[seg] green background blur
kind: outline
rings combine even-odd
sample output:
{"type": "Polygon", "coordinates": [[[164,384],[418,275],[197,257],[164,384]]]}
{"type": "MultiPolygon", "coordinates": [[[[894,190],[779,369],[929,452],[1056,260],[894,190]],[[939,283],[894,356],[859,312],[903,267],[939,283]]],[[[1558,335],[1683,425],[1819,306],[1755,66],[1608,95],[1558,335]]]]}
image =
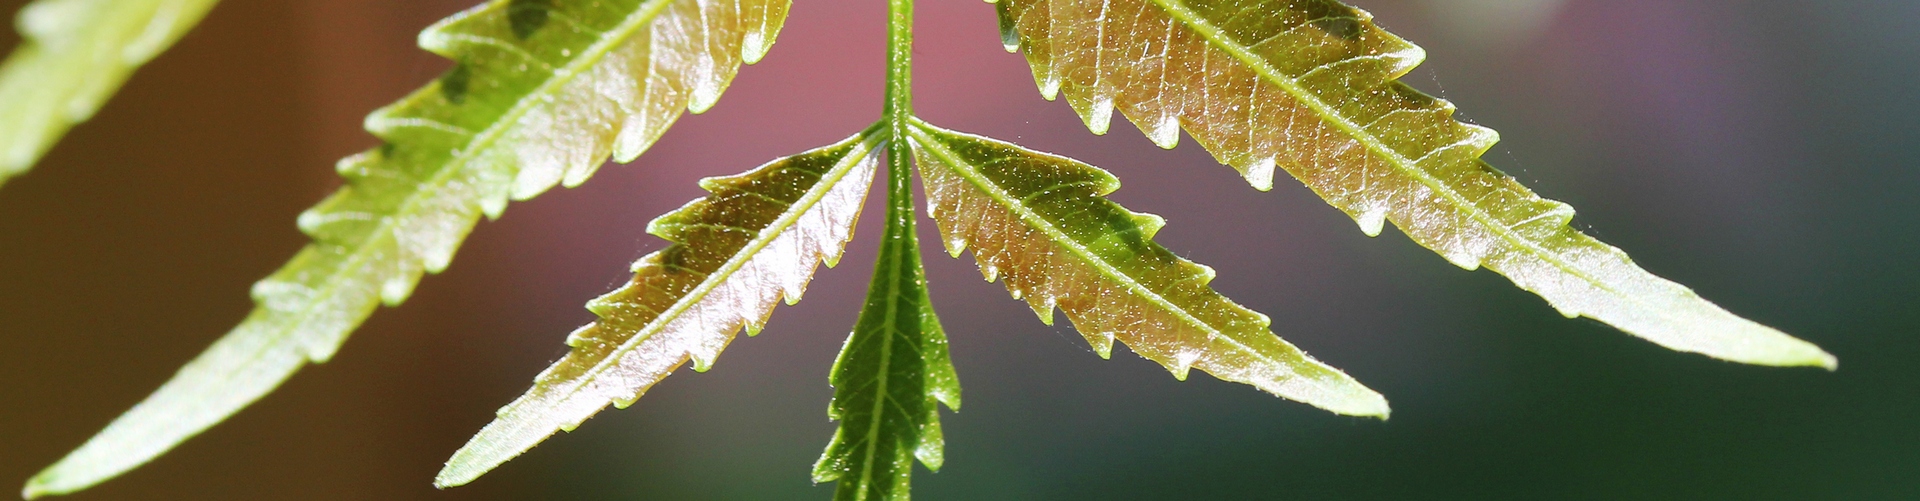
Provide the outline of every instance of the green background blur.
{"type": "MultiPolygon", "coordinates": [[[[1133,209],[1167,217],[1161,243],[1220,272],[1216,288],[1275,319],[1274,331],[1387,395],[1396,410],[1389,422],[1340,417],[1197,374],[1185,383],[1124,350],[1103,362],[1064,322],[1050,328],[963,261],[927,249],[931,283],[966,393],[964,412],[945,415],[947,470],[914,477],[916,499],[1920,499],[1920,91],[1920,1],[1495,0],[1361,1],[1385,26],[1427,47],[1431,60],[1406,80],[1459,104],[1464,118],[1504,133],[1488,159],[1543,194],[1581,209],[1575,225],[1735,312],[1816,342],[1840,357],[1840,371],[1745,367],[1665,350],[1588,320],[1567,320],[1492,272],[1464,272],[1392,231],[1374,239],[1294,182],[1260,194],[1191,143],[1162,152],[1126,124],[1092,137],[1064,104],[1042,101],[1021,58],[1000,50],[990,6],[974,0],[924,0],[920,9],[917,109],[932,122],[1077,157],[1114,171],[1127,185],[1113,196],[1133,209]]],[[[763,335],[737,341],[709,374],[681,371],[626,411],[608,411],[466,487],[436,492],[428,483],[444,459],[562,352],[565,333],[592,318],[580,305],[627,279],[626,263],[665,244],[642,231],[647,220],[701,194],[693,180],[737,171],[854,133],[879,114],[884,1],[798,0],[780,42],[762,64],[747,68],[712,112],[687,117],[634,165],[610,167],[582,188],[552,192],[479,227],[446,274],[429,277],[405,306],[378,312],[329,364],[306,369],[278,392],[151,464],[71,499],[828,499],[832,487],[810,485],[807,472],[829,437],[827,369],[856,315],[879,230],[871,212],[841,267],[821,272],[804,304],[778,309],[763,335]]],[[[304,244],[293,216],[334,189],[333,160],[374,144],[358,127],[362,115],[435,77],[448,64],[413,47],[414,32],[475,0],[232,0],[135,78],[93,121],[78,128],[34,171],[0,189],[0,489],[25,481],[152,390],[248,311],[247,288],[304,244]]]]}

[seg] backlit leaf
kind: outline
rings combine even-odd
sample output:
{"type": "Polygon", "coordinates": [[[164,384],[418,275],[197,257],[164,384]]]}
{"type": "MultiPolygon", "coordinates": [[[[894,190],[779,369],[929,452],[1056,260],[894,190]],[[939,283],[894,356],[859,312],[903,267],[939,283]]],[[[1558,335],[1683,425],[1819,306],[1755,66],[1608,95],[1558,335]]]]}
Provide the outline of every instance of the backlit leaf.
{"type": "Polygon", "coordinates": [[[366,125],[385,145],[338,163],[348,185],[299,217],[299,227],[315,240],[279,271],[253,286],[256,308],[239,326],[186,366],[169,382],[77,450],[28,482],[27,496],[77,491],[144,463],[266,394],[308,361],[323,362],[378,305],[403,302],[424,273],[441,271],[481,215],[498,216],[509,199],[527,199],[561,182],[570,186],[583,181],[610,156],[628,162],[643,151],[686,109],[701,111],[712,105],[740,65],[763,56],[785,16],[787,0],[716,2],[689,0],[495,0],[439,22],[420,35],[422,47],[457,61],[456,66],[433,84],[367,117],[366,125]]]}
{"type": "Polygon", "coordinates": [[[1045,97],[1063,94],[1093,132],[1104,133],[1116,107],[1159,146],[1173,148],[1182,127],[1221,162],[1239,169],[1256,188],[1270,189],[1276,166],[1285,170],[1335,206],[1353,216],[1368,235],[1376,235],[1389,220],[1417,242],[1467,270],[1485,266],[1544,298],[1564,316],[1588,316],[1669,348],[1752,364],[1835,366],[1835,359],[1814,345],[1727,312],[1680,285],[1643,271],[1619,250],[1568,227],[1572,208],[1540,197],[1479,158],[1498,138],[1493,131],[1453,120],[1454,106],[1396,81],[1424,58],[1423,50],[1377,27],[1366,12],[1329,0],[1000,0],[1003,37],[1011,48],[1023,47],[1045,97]]]}
{"type": "Polygon", "coordinates": [[[1164,223],[1158,216],[1131,212],[1102,197],[1119,188],[1119,182],[1107,172],[1074,160],[1028,150],[996,140],[942,130],[921,124],[912,135],[933,218],[951,255],[971,249],[988,281],[1003,276],[1012,295],[1025,301],[1050,325],[1056,307],[1065,312],[1075,327],[1104,358],[1116,339],[1184,379],[1189,368],[1198,368],[1221,379],[1249,384],[1271,393],[1341,414],[1384,417],[1390,412],[1384,398],[1343,373],[1312,358],[1268,331],[1269,318],[1240,306],[1209,288],[1214,271],[1174,255],[1151,239],[1164,223]]]}
{"type": "Polygon", "coordinates": [[[828,414],[841,424],[813,471],[814,482],[837,481],[835,500],[908,500],[914,458],[936,472],[942,464],[944,442],[937,410],[939,402],[956,411],[960,404],[959,384],[948,354],[947,340],[930,303],[915,234],[909,158],[892,159],[888,220],[867,299],[854,329],[834,364],[829,380],[836,390],[828,414]]]}
{"type": "Polygon", "coordinates": [[[677,243],[640,259],[634,266],[635,278],[627,285],[593,301],[587,306],[602,320],[578,329],[567,338],[570,353],[538,376],[528,393],[499,410],[498,417],[453,455],[434,483],[441,487],[462,485],[529,449],[557,431],[571,430],[610,403],[623,409],[690,358],[696,371],[706,371],[740,328],[752,335],[759,333],[778,298],[796,303],[819,263],[835,264],[851,234],[874,172],[873,140],[861,135],[832,146],[775,161],[740,176],[704,179],[702,186],[713,193],[651,223],[648,232],[677,243]]]}
{"type": "Polygon", "coordinates": [[[17,22],[23,41],[0,67],[0,185],[12,176],[26,172],[71,126],[89,119],[135,70],[164,51],[204,17],[218,0],[38,0],[21,9],[17,22]]]}

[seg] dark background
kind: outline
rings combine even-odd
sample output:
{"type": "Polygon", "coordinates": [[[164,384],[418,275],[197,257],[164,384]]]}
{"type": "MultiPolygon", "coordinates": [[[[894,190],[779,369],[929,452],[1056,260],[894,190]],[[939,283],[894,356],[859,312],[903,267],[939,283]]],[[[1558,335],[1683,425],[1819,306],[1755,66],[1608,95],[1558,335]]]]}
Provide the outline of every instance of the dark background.
{"type": "MultiPolygon", "coordinates": [[[[1125,352],[1102,362],[1065,323],[1047,328],[970,264],[927,250],[930,279],[967,395],[964,412],[945,415],[947,470],[914,478],[918,499],[1920,499],[1920,307],[1920,91],[1920,3],[1909,1],[1363,0],[1384,25],[1428,48],[1431,60],[1407,81],[1459,103],[1465,119],[1501,130],[1505,139],[1487,158],[1542,193],[1582,209],[1575,224],[1733,311],[1818,343],[1841,358],[1840,371],[1746,367],[1668,351],[1587,320],[1569,320],[1491,272],[1464,272],[1392,231],[1374,240],[1295,182],[1257,193],[1191,143],[1162,152],[1125,124],[1106,137],[1090,136],[1064,104],[1041,100],[1020,57],[1000,51],[990,6],[973,0],[925,0],[919,9],[918,110],[930,121],[1084,159],[1112,170],[1128,184],[1114,198],[1169,220],[1160,242],[1221,272],[1216,288],[1274,319],[1276,332],[1389,396],[1396,410],[1390,422],[1340,417],[1203,376],[1177,383],[1160,367],[1125,352]]],[[[447,273],[427,278],[407,305],[377,313],[329,364],[307,368],[276,393],[151,464],[72,499],[827,499],[832,487],[809,485],[808,470],[829,438],[827,369],[856,315],[879,228],[870,214],[840,269],[822,271],[804,304],[780,308],[761,337],[738,340],[709,374],[678,373],[629,410],[608,411],[466,487],[436,492],[428,484],[444,459],[562,352],[564,334],[591,319],[581,303],[625,281],[627,262],[665,243],[642,232],[647,220],[701,194],[694,179],[742,171],[773,158],[848,136],[879,114],[884,1],[800,0],[769,59],[746,70],[712,112],[687,118],[635,164],[608,168],[583,188],[555,191],[479,226],[447,273]]],[[[304,244],[293,216],[334,189],[333,160],[372,145],[359,117],[434,77],[447,63],[412,47],[414,32],[474,0],[236,0],[220,5],[199,29],[140,73],[93,121],[77,128],[35,171],[0,188],[0,487],[20,484],[151,391],[247,312],[247,288],[304,244]]]]}

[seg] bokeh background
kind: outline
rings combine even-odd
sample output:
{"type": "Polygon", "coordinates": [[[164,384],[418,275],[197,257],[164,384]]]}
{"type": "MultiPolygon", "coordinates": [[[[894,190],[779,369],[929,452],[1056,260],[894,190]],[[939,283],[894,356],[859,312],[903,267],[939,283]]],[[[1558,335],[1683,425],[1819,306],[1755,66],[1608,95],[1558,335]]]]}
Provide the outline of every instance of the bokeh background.
{"type": "MultiPolygon", "coordinates": [[[[1021,58],[1000,50],[990,6],[973,0],[926,0],[920,8],[916,106],[929,121],[1085,159],[1122,177],[1118,201],[1170,220],[1160,242],[1221,272],[1215,287],[1274,319],[1276,332],[1388,395],[1396,411],[1389,422],[1339,417],[1201,375],[1179,383],[1155,364],[1123,352],[1101,361],[1065,323],[1050,328],[963,261],[929,250],[930,279],[966,392],[964,412],[945,415],[947,469],[914,477],[917,499],[1920,499],[1920,133],[1920,4],[1909,0],[1760,1],[1582,0],[1355,0],[1389,28],[1427,47],[1431,60],[1407,80],[1460,105],[1464,118],[1503,132],[1489,159],[1542,193],[1580,208],[1575,224],[1731,310],[1819,343],[1841,358],[1839,372],[1745,367],[1667,351],[1588,320],[1567,320],[1492,272],[1464,272],[1392,231],[1372,239],[1296,183],[1257,193],[1191,143],[1162,152],[1126,125],[1092,137],[1063,103],[1042,101],[1021,58]]],[[[446,457],[563,352],[562,336],[591,319],[581,303],[625,281],[628,262],[665,244],[642,231],[647,220],[701,194],[693,182],[847,136],[878,116],[884,1],[798,0],[779,43],[763,63],[747,68],[712,112],[687,117],[634,165],[608,167],[583,188],[554,191],[479,226],[447,273],[429,277],[405,306],[378,312],[329,364],[308,368],[270,397],[149,465],[72,499],[717,499],[827,499],[832,487],[810,485],[807,471],[829,438],[827,369],[856,315],[879,231],[870,214],[840,268],[822,271],[803,304],[778,309],[763,335],[737,341],[709,374],[678,373],[626,411],[608,411],[464,488],[436,492],[428,483],[446,457]]],[[[304,244],[293,217],[336,187],[332,161],[375,143],[357,127],[363,114],[434,78],[448,64],[413,47],[414,32],[474,0],[249,0],[228,2],[55,149],[35,171],[0,188],[0,486],[20,484],[152,390],[248,311],[247,288],[304,244]]]]}

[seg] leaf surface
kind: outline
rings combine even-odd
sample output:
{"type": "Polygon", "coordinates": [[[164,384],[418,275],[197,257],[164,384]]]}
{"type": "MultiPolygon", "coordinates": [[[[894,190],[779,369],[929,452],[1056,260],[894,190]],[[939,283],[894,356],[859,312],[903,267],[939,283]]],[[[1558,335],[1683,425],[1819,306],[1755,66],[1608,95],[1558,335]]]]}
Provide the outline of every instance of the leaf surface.
{"type": "Polygon", "coordinates": [[[713,193],[651,223],[648,232],[677,243],[642,258],[634,265],[635,277],[629,284],[595,300],[587,306],[602,320],[578,329],[568,337],[569,354],[539,375],[528,393],[499,410],[498,416],[452,456],[434,483],[440,487],[463,485],[527,450],[559,430],[571,430],[610,403],[623,409],[690,358],[696,371],[706,371],[740,328],[757,335],[778,298],[797,303],[819,262],[836,263],[850,235],[874,173],[874,141],[862,135],[825,148],[782,159],[736,177],[703,179],[702,186],[713,193]]]}
{"type": "Polygon", "coordinates": [[[168,383],[75,451],[28,482],[27,496],[73,492],[138,466],[266,394],[308,361],[324,362],[378,305],[403,302],[424,273],[441,271],[481,215],[498,216],[509,199],[526,199],[562,182],[570,186],[585,180],[609,156],[628,162],[653,142],[685,109],[700,111],[712,105],[742,63],[760,59],[786,16],[787,0],[496,0],[441,21],[420,34],[421,45],[458,63],[436,82],[367,117],[367,129],[385,142],[379,148],[342,160],[337,167],[348,185],[299,217],[299,228],[315,240],[281,269],[252,287],[257,307],[240,325],[187,365],[168,383]]]}
{"type": "Polygon", "coordinates": [[[1385,417],[1389,411],[1385,398],[1341,372],[1314,359],[1269,331],[1270,318],[1238,305],[1208,287],[1214,271],[1179,257],[1151,239],[1165,223],[1157,216],[1132,212],[1102,197],[1119,188],[1119,182],[1107,172],[1072,159],[1031,151],[998,140],[946,131],[922,124],[913,130],[914,144],[932,215],[952,256],[971,249],[988,281],[1003,276],[1012,295],[1025,301],[1050,325],[1057,306],[1102,357],[1110,357],[1113,341],[1123,341],[1135,352],[1168,368],[1180,380],[1194,367],[1224,380],[1245,383],[1273,394],[1346,415],[1385,417]]]}
{"type": "Polygon", "coordinates": [[[1049,100],[1062,93],[1094,133],[1104,133],[1116,107],[1160,147],[1173,148],[1182,127],[1221,162],[1239,169],[1256,188],[1270,189],[1276,166],[1287,171],[1330,203],[1354,217],[1367,234],[1376,235],[1389,220],[1417,242],[1467,270],[1485,266],[1542,297],[1566,317],[1588,316],[1672,349],[1751,364],[1835,367],[1835,359],[1814,345],[1730,313],[1681,286],[1641,269],[1619,250],[1568,227],[1574,210],[1560,202],[1544,199],[1479,159],[1498,139],[1493,130],[1454,121],[1452,104],[1423,94],[1396,80],[1422,61],[1425,51],[1377,27],[1366,12],[1329,0],[999,0],[1003,37],[1010,49],[1023,47],[1040,87],[1049,100]]]}
{"type": "Polygon", "coordinates": [[[27,170],[71,127],[90,118],[136,69],[167,49],[205,16],[218,0],[38,0],[21,9],[16,22],[23,40],[0,68],[0,183],[27,170]]]}
{"type": "MultiPolygon", "coordinates": [[[[836,390],[828,414],[841,424],[813,471],[814,482],[837,481],[835,500],[908,500],[913,459],[918,458],[928,469],[937,471],[943,463],[944,441],[937,410],[940,402],[957,411],[960,404],[960,387],[948,353],[947,340],[930,302],[916,238],[910,179],[910,158],[890,158],[896,167],[891,170],[888,220],[867,299],[854,329],[833,366],[829,380],[836,390]]],[[[890,151],[904,153],[905,148],[894,148],[890,151]]]]}

